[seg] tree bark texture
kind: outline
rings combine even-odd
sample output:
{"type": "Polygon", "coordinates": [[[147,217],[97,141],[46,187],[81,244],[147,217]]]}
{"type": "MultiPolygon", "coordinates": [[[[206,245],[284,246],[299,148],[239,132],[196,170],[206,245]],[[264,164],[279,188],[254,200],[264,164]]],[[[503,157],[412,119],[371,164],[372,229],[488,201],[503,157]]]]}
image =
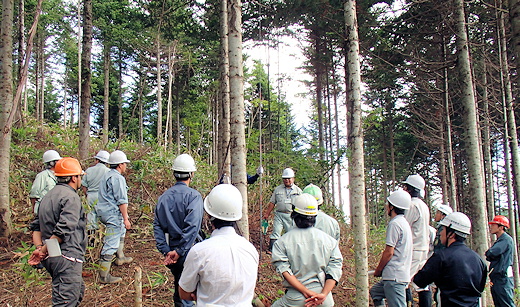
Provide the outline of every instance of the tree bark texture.
{"type": "Polygon", "coordinates": [[[476,99],[475,99],[473,78],[470,65],[469,43],[467,35],[463,0],[455,0],[456,29],[458,60],[458,67],[463,109],[463,126],[465,134],[464,145],[466,153],[469,181],[468,185],[471,208],[472,224],[472,236],[476,252],[483,257],[485,252],[488,248],[488,231],[484,179],[482,167],[483,162],[481,150],[481,145],[478,132],[476,99]]]}
{"type": "MultiPolygon", "coordinates": [[[[503,98],[506,106],[507,122],[506,126],[508,130],[510,143],[508,141],[511,151],[511,159],[514,181],[515,195],[520,198],[520,155],[516,122],[513,105],[513,95],[507,51],[507,46],[505,26],[505,19],[504,12],[500,10],[501,11],[497,11],[498,29],[500,41],[499,46],[501,74],[502,76],[502,85],[504,96],[503,98]]],[[[518,289],[520,282],[518,256],[517,235],[513,235],[513,240],[515,244],[513,267],[515,272],[514,277],[514,284],[518,289]]],[[[510,219],[514,214],[512,208],[515,203],[511,200],[508,204],[509,209],[508,211],[510,219]]],[[[514,225],[514,218],[510,222],[514,225]]],[[[516,231],[516,226],[511,228],[516,231]]],[[[501,1],[498,1],[500,5],[501,7],[501,1]]],[[[512,232],[512,234],[516,234],[516,232],[512,232]]]]}
{"type": "Polygon", "coordinates": [[[356,4],[356,0],[347,0],[344,4],[346,37],[348,46],[346,57],[348,68],[347,83],[348,81],[348,99],[352,107],[347,113],[351,124],[351,128],[348,132],[349,138],[349,145],[352,154],[349,160],[349,175],[351,214],[352,218],[351,222],[354,234],[354,248],[356,272],[356,306],[360,307],[369,306],[368,279],[367,238],[366,229],[365,190],[364,167],[363,132],[363,125],[361,103],[361,77],[359,53],[358,24],[357,26],[356,4]]]}
{"type": "Polygon", "coordinates": [[[232,182],[241,192],[243,199],[243,217],[238,223],[238,227],[245,238],[249,239],[248,212],[246,172],[246,153],[245,130],[246,125],[244,111],[244,86],[243,63],[241,24],[242,26],[241,5],[241,0],[228,0],[228,7],[229,44],[230,90],[230,117],[231,121],[230,128],[230,147],[232,171],[231,178],[232,182]]]}
{"type": "Polygon", "coordinates": [[[220,29],[219,27],[221,47],[220,45],[221,60],[219,69],[220,71],[219,107],[218,128],[218,173],[219,179],[224,173],[230,176],[230,152],[229,148],[230,136],[230,110],[229,65],[229,38],[228,15],[227,0],[221,0],[220,29]]]}
{"type": "Polygon", "coordinates": [[[110,108],[109,104],[110,90],[109,86],[110,74],[111,61],[110,57],[111,53],[110,51],[111,47],[106,41],[105,43],[103,52],[104,74],[104,80],[103,103],[103,115],[102,138],[102,142],[105,147],[108,143],[109,123],[109,113],[110,108]]]}
{"type": "Polygon", "coordinates": [[[512,49],[515,55],[516,61],[516,67],[520,67],[520,0],[509,0],[508,7],[509,5],[509,17],[511,25],[511,33],[512,49]]]}
{"type": "Polygon", "coordinates": [[[91,83],[92,74],[91,69],[91,51],[92,47],[93,25],[92,0],[84,0],[83,21],[83,33],[81,65],[82,65],[81,80],[81,100],[82,102],[80,111],[79,126],[79,154],[80,160],[88,159],[89,155],[90,135],[90,127],[91,83]]]}
{"type": "Polygon", "coordinates": [[[13,61],[12,57],[13,53],[13,37],[12,39],[14,2],[11,0],[2,0],[2,17],[0,25],[0,127],[3,128],[0,137],[0,237],[6,237],[10,235],[12,231],[12,226],[10,205],[9,182],[10,157],[11,139],[11,127],[6,127],[6,124],[12,111],[13,103],[13,61]]]}

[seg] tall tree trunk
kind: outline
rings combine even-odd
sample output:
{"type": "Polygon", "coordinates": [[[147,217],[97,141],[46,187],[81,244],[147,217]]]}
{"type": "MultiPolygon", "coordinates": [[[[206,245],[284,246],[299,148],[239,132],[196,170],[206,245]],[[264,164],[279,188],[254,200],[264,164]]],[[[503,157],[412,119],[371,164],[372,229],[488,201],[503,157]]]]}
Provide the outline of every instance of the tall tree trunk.
{"type": "Polygon", "coordinates": [[[82,102],[80,111],[79,126],[79,153],[80,161],[89,158],[90,134],[90,111],[91,89],[91,55],[93,30],[92,9],[92,0],[84,0],[83,27],[82,55],[81,60],[82,70],[81,77],[81,100],[82,102]]]}
{"type": "Polygon", "coordinates": [[[168,48],[168,87],[167,91],[168,95],[167,102],[167,108],[166,125],[165,129],[164,148],[171,147],[172,143],[172,104],[174,71],[174,61],[175,47],[172,52],[172,48],[171,44],[168,48]]]}
{"type": "Polygon", "coordinates": [[[361,102],[361,77],[359,51],[358,26],[356,12],[356,0],[347,0],[344,4],[346,37],[348,46],[346,57],[346,62],[348,66],[347,78],[348,98],[351,109],[347,111],[351,129],[348,130],[349,140],[349,147],[352,153],[349,162],[349,175],[351,214],[352,218],[351,223],[354,235],[354,246],[356,274],[356,306],[360,307],[369,306],[368,279],[367,238],[366,229],[365,192],[364,165],[363,132],[363,126],[361,102]]]}
{"type": "Polygon", "coordinates": [[[104,74],[104,81],[103,104],[103,114],[102,137],[102,142],[105,147],[108,142],[110,105],[109,104],[110,90],[109,83],[110,77],[111,59],[110,61],[111,51],[110,53],[111,46],[106,41],[105,43],[103,52],[104,74]]]}
{"type": "Polygon", "coordinates": [[[13,106],[13,61],[12,57],[13,53],[13,40],[12,36],[13,24],[13,16],[14,4],[13,0],[2,0],[2,16],[0,26],[0,126],[2,130],[0,137],[0,237],[7,237],[12,233],[12,228],[9,187],[10,152],[11,144],[11,126],[7,125],[13,106]]]}
{"type": "Polygon", "coordinates": [[[40,51],[39,51],[41,47],[40,44],[40,33],[36,33],[35,40],[35,52],[34,57],[35,65],[34,63],[35,70],[34,75],[35,73],[35,99],[34,112],[34,116],[37,121],[40,121],[40,77],[41,73],[40,71],[41,69],[39,63],[40,65],[40,51]]]}
{"type": "Polygon", "coordinates": [[[244,89],[242,41],[241,25],[242,27],[241,0],[228,0],[229,51],[230,83],[230,116],[231,122],[230,127],[231,159],[231,163],[233,170],[231,179],[233,184],[240,190],[243,198],[243,217],[238,223],[238,227],[245,238],[249,239],[248,209],[247,192],[246,153],[245,130],[244,101],[244,89]]]}
{"type": "MultiPolygon", "coordinates": [[[[520,198],[520,154],[518,140],[517,128],[513,105],[513,97],[507,51],[506,45],[507,46],[505,29],[504,12],[501,10],[497,11],[498,29],[500,41],[499,46],[502,88],[503,88],[504,100],[507,107],[507,127],[509,131],[511,154],[511,162],[512,162],[516,196],[520,198]]],[[[518,258],[517,233],[512,231],[515,249],[513,255],[514,253],[514,260],[513,264],[515,273],[514,278],[515,285],[518,289],[520,282],[518,258]]],[[[509,218],[513,217],[512,211],[513,213],[514,202],[509,202],[507,207],[511,208],[509,218]]],[[[502,7],[502,0],[498,1],[498,7],[502,7]]],[[[511,220],[514,225],[514,218],[511,220]]]]}
{"type": "MultiPolygon", "coordinates": [[[[446,66],[443,70],[443,95],[445,123],[446,139],[447,158],[448,174],[447,178],[449,189],[449,204],[455,211],[458,210],[457,187],[457,176],[455,172],[452,140],[451,117],[449,98],[448,68],[446,66]]],[[[443,37],[442,48],[442,52],[444,61],[447,61],[446,43],[443,37]]]]}
{"type": "Polygon", "coordinates": [[[161,146],[162,132],[162,86],[161,73],[162,75],[161,68],[161,50],[160,31],[158,31],[156,38],[156,57],[157,61],[156,65],[157,69],[157,77],[156,75],[157,83],[157,108],[158,112],[157,117],[157,132],[156,130],[157,138],[157,142],[159,146],[161,146]]]}
{"type": "Polygon", "coordinates": [[[322,40],[322,32],[315,28],[311,30],[311,39],[315,45],[314,63],[313,64],[315,72],[316,100],[316,104],[318,120],[318,133],[319,155],[320,160],[324,160],[324,151],[325,147],[324,142],[324,134],[323,111],[323,84],[324,72],[322,60],[324,50],[322,40]]]}
{"type": "MultiPolygon", "coordinates": [[[[23,80],[23,73],[25,52],[24,48],[26,43],[25,42],[25,4],[24,0],[19,0],[18,8],[18,55],[17,60],[18,64],[17,79],[17,84],[24,84],[22,91],[26,90],[25,89],[25,83],[23,80]]],[[[18,103],[16,110],[15,120],[22,119],[22,125],[26,126],[25,125],[24,113],[26,113],[26,109],[22,107],[26,105],[22,103],[18,103]]]]}
{"type": "Polygon", "coordinates": [[[339,208],[343,211],[342,187],[340,154],[341,154],[339,123],[338,103],[338,99],[337,84],[335,78],[335,74],[333,74],[334,82],[333,87],[334,85],[334,96],[335,120],[335,130],[336,150],[337,154],[336,155],[337,160],[336,165],[337,171],[338,185],[337,183],[338,189],[338,200],[339,208]]]}
{"type": "Polygon", "coordinates": [[[118,95],[117,99],[118,107],[118,114],[117,112],[118,120],[118,136],[120,140],[121,138],[122,140],[124,131],[123,126],[123,77],[122,79],[123,73],[123,65],[122,54],[121,49],[119,49],[118,54],[118,95]]]}
{"type": "Polygon", "coordinates": [[[508,5],[509,9],[509,17],[511,25],[511,35],[513,51],[515,55],[516,61],[516,68],[520,67],[520,0],[510,0],[508,5]]]}
{"type": "MultiPolygon", "coordinates": [[[[77,86],[78,94],[78,113],[81,109],[81,99],[82,93],[81,95],[82,81],[82,43],[83,29],[81,26],[82,19],[81,16],[82,9],[81,5],[83,2],[82,0],[78,0],[77,15],[77,22],[78,34],[77,38],[78,56],[77,54],[78,62],[78,82],[77,86]]],[[[71,125],[75,124],[74,123],[74,105],[72,102],[71,107],[71,125]]],[[[78,115],[78,122],[79,120],[79,113],[78,115]]]]}
{"type": "Polygon", "coordinates": [[[472,214],[473,218],[472,223],[472,235],[475,249],[477,253],[483,257],[485,252],[488,248],[488,235],[487,218],[484,181],[482,166],[483,162],[478,131],[476,105],[476,101],[474,91],[473,79],[471,71],[468,36],[467,35],[463,0],[455,0],[456,27],[458,60],[458,68],[461,80],[461,85],[463,112],[463,125],[465,133],[465,147],[467,158],[467,164],[469,180],[468,187],[472,214]]]}
{"type": "Polygon", "coordinates": [[[219,32],[220,30],[220,65],[219,70],[220,74],[219,117],[218,121],[219,125],[218,150],[218,177],[220,178],[224,173],[230,176],[230,168],[231,160],[229,147],[230,137],[230,90],[229,81],[230,77],[229,72],[229,38],[228,15],[227,0],[221,0],[220,25],[219,32]]]}
{"type": "Polygon", "coordinates": [[[490,124],[489,104],[488,97],[488,92],[487,73],[486,64],[484,61],[483,65],[482,86],[482,99],[483,115],[482,136],[483,142],[482,142],[485,172],[486,197],[488,217],[494,216],[494,190],[493,171],[492,164],[491,147],[490,124]]]}

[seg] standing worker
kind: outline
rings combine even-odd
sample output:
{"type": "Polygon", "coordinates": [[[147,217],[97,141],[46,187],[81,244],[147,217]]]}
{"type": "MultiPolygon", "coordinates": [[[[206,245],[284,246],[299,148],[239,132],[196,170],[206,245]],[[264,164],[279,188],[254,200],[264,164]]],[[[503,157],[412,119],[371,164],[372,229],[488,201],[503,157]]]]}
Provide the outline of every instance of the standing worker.
{"type": "Polygon", "coordinates": [[[99,184],[102,178],[109,169],[105,164],[107,163],[110,155],[107,151],[101,150],[94,156],[95,160],[95,164],[87,169],[85,174],[82,180],[82,188],[84,193],[87,197],[88,204],[87,217],[87,232],[89,236],[93,234],[99,227],[98,222],[98,218],[96,212],[94,208],[98,201],[99,184]]]}
{"type": "Polygon", "coordinates": [[[242,195],[236,187],[230,184],[220,184],[213,188],[209,195],[204,199],[204,209],[209,214],[212,225],[214,229],[210,238],[192,247],[188,253],[179,283],[180,296],[185,300],[193,300],[197,302],[197,306],[250,306],[253,301],[258,269],[259,259],[258,253],[253,245],[243,237],[235,232],[236,222],[242,218],[242,195]]]}
{"type": "Polygon", "coordinates": [[[485,287],[487,275],[487,271],[486,266],[480,256],[464,244],[467,237],[471,232],[471,221],[466,215],[460,212],[455,212],[450,214],[439,223],[443,226],[441,232],[441,242],[447,248],[433,254],[428,260],[421,270],[413,277],[413,282],[420,287],[424,287],[434,282],[440,290],[441,306],[476,307],[480,305],[480,300],[481,294],[485,287]]]}
{"type": "Polygon", "coordinates": [[[195,243],[203,241],[199,233],[201,227],[203,215],[203,203],[201,194],[197,191],[189,186],[196,170],[195,160],[189,154],[181,154],[175,160],[173,164],[174,175],[176,182],[174,186],[170,188],[159,197],[155,210],[155,216],[153,224],[157,249],[165,256],[164,263],[171,271],[174,277],[174,306],[178,307],[185,306],[193,306],[193,302],[186,300],[181,300],[179,289],[179,283],[183,270],[186,257],[189,251],[195,243]]]}
{"type": "Polygon", "coordinates": [[[440,223],[445,217],[453,212],[452,208],[447,205],[442,204],[437,207],[437,209],[436,213],[434,217],[434,221],[437,223],[437,227],[435,239],[434,238],[433,244],[434,252],[438,252],[446,247],[441,243],[440,238],[441,228],[443,227],[440,223]]]}
{"type": "Polygon", "coordinates": [[[490,271],[489,275],[491,282],[491,292],[494,303],[496,307],[514,307],[514,301],[513,272],[512,268],[514,251],[514,243],[512,238],[506,231],[510,225],[509,221],[505,216],[497,215],[489,222],[490,228],[490,233],[496,235],[497,239],[493,245],[485,252],[486,260],[490,262],[490,271]]]}
{"type": "MultiPolygon", "coordinates": [[[[430,211],[427,205],[420,199],[421,195],[424,191],[425,185],[425,180],[419,175],[415,174],[407,177],[404,182],[404,190],[408,192],[412,198],[411,202],[410,209],[406,210],[404,215],[410,226],[412,231],[413,247],[413,252],[410,276],[414,276],[422,267],[428,258],[429,246],[430,246],[429,233],[430,211]]],[[[421,288],[412,283],[412,285],[418,293],[420,307],[430,307],[432,304],[432,295],[429,287],[421,288]]],[[[407,288],[407,301],[413,302],[411,288],[407,288]]]]}
{"type": "Polygon", "coordinates": [[[413,245],[411,229],[404,216],[404,211],[410,208],[411,198],[409,194],[402,190],[398,190],[391,193],[387,199],[388,201],[385,207],[386,212],[391,219],[387,226],[386,239],[385,241],[386,245],[374,274],[377,277],[382,277],[382,279],[370,289],[370,295],[374,302],[375,307],[385,306],[384,299],[386,299],[389,307],[406,307],[406,288],[411,279],[410,273],[413,245]]]}
{"type": "Polygon", "coordinates": [[[102,283],[117,283],[122,281],[122,278],[110,275],[110,269],[116,253],[115,265],[121,265],[132,262],[133,258],[124,256],[124,241],[126,230],[131,229],[131,224],[128,212],[128,188],[125,177],[123,176],[126,172],[129,161],[125,153],[118,149],[110,154],[108,161],[111,169],[103,175],[99,185],[98,202],[95,207],[96,212],[100,220],[106,227],[106,231],[104,239],[104,243],[101,251],[99,275],[102,283]]]}
{"type": "Polygon", "coordinates": [[[272,247],[275,241],[280,238],[282,231],[287,232],[292,226],[291,214],[293,205],[293,201],[296,196],[302,193],[301,189],[293,183],[295,175],[293,170],[289,168],[284,169],[282,174],[283,184],[276,187],[270,199],[268,207],[263,216],[264,221],[268,219],[274,208],[275,212],[273,224],[273,229],[270,238],[270,244],[267,253],[271,254],[272,247]]]}
{"type": "Polygon", "coordinates": [[[41,200],[56,184],[57,180],[54,173],[56,162],[62,158],[57,151],[53,150],[47,150],[43,155],[43,160],[45,167],[45,169],[39,173],[38,173],[33,182],[30,192],[29,196],[33,209],[34,215],[37,216],[38,214],[38,208],[41,200]]]}
{"type": "Polygon", "coordinates": [[[81,185],[81,177],[84,173],[77,159],[67,157],[58,161],[55,168],[58,184],[42,199],[37,217],[30,226],[33,231],[33,242],[36,247],[28,262],[31,265],[37,265],[41,262],[52,277],[52,306],[78,306],[82,300],[85,288],[82,276],[82,266],[86,249],[85,227],[86,223],[85,213],[77,192],[81,185]]]}
{"type": "MultiPolygon", "coordinates": [[[[339,224],[336,219],[335,219],[319,209],[316,218],[316,222],[315,227],[323,231],[338,241],[340,240],[340,229],[339,224]]],[[[306,193],[311,195],[315,197],[317,201],[318,205],[318,210],[323,203],[323,194],[320,188],[314,184],[310,184],[304,188],[302,193],[306,193]]]]}
{"type": "Polygon", "coordinates": [[[284,306],[335,306],[331,291],[340,280],[342,273],[342,263],[343,259],[336,240],[322,231],[314,227],[318,210],[317,200],[312,195],[304,194],[294,197],[294,207],[291,217],[294,221],[296,227],[293,228],[274,243],[271,260],[276,269],[284,278],[283,286],[287,289],[284,296],[274,302],[273,307],[284,306]]]}

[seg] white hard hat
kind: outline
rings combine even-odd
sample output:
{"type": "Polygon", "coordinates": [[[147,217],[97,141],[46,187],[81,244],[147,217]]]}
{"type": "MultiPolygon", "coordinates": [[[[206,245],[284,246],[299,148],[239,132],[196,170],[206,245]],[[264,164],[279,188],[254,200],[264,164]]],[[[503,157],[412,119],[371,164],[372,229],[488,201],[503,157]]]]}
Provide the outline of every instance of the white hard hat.
{"type": "Polygon", "coordinates": [[[101,150],[93,157],[105,163],[107,163],[110,155],[109,152],[108,152],[104,150],[101,150]]]}
{"type": "Polygon", "coordinates": [[[109,155],[108,164],[113,165],[115,165],[123,163],[128,163],[130,162],[127,158],[126,154],[123,152],[119,150],[116,150],[109,155]]]}
{"type": "Polygon", "coordinates": [[[453,209],[449,206],[444,204],[441,204],[437,206],[437,211],[439,211],[446,215],[453,213],[453,209]]]}
{"type": "Polygon", "coordinates": [[[295,175],[294,171],[290,168],[285,168],[287,169],[284,169],[282,174],[282,178],[286,179],[287,178],[294,178],[295,176],[295,175]]]}
{"type": "Polygon", "coordinates": [[[410,208],[411,202],[411,197],[409,193],[403,190],[399,189],[391,193],[387,198],[388,202],[392,205],[397,208],[404,209],[406,210],[410,208]]]}
{"type": "Polygon", "coordinates": [[[409,175],[405,181],[403,183],[409,184],[409,185],[418,189],[423,190],[425,187],[425,181],[420,175],[416,174],[412,175],[409,175]]]}
{"type": "Polygon", "coordinates": [[[209,215],[218,219],[226,221],[236,221],[241,219],[242,215],[242,210],[243,200],[240,191],[234,186],[230,184],[220,184],[213,188],[209,194],[204,200],[204,209],[209,215]]]}
{"type": "Polygon", "coordinates": [[[444,219],[440,221],[440,225],[448,227],[456,231],[458,235],[465,237],[471,233],[471,222],[468,216],[463,213],[459,212],[453,212],[445,217],[444,219]]]}
{"type": "Polygon", "coordinates": [[[309,216],[316,216],[318,212],[318,205],[317,201],[315,197],[309,194],[305,193],[298,195],[294,198],[294,212],[304,215],[309,216]]]}
{"type": "Polygon", "coordinates": [[[192,172],[196,171],[196,168],[194,159],[188,154],[182,154],[175,158],[172,169],[175,171],[180,172],[192,172]]]}
{"type": "Polygon", "coordinates": [[[323,203],[323,195],[321,189],[317,186],[311,183],[312,184],[310,184],[304,188],[302,192],[305,193],[309,194],[315,197],[319,206],[320,205],[323,203]]]}
{"type": "Polygon", "coordinates": [[[53,161],[56,161],[61,159],[61,157],[59,153],[57,151],[53,150],[47,150],[43,155],[43,162],[46,163],[53,161]]]}

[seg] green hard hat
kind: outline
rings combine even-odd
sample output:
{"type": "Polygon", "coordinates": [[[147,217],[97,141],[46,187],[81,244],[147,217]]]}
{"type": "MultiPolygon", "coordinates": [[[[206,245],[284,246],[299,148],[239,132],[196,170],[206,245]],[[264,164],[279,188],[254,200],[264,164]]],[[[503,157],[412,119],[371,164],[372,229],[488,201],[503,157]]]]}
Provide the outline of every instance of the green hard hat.
{"type": "Polygon", "coordinates": [[[320,205],[323,203],[323,195],[321,189],[317,186],[311,183],[303,189],[303,193],[306,193],[311,195],[315,197],[319,206],[320,205]]]}

